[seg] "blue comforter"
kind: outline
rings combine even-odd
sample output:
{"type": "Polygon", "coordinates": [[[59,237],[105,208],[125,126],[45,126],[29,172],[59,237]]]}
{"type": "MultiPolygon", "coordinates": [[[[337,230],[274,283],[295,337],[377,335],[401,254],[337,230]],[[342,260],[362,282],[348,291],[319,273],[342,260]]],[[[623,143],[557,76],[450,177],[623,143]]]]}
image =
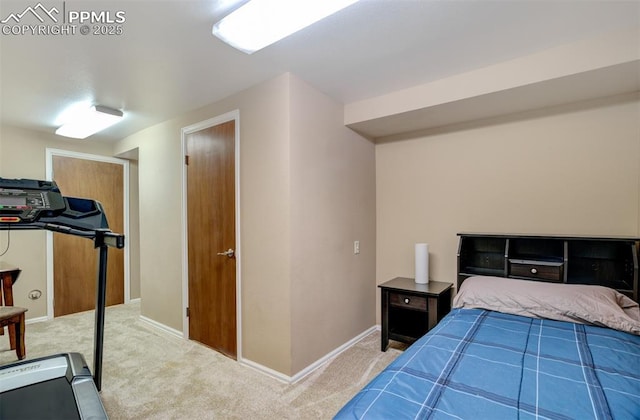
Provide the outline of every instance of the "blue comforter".
{"type": "Polygon", "coordinates": [[[477,309],[454,309],[431,331],[411,346],[362,390],[336,415],[336,419],[368,418],[373,419],[427,418],[444,419],[640,419],[640,337],[615,330],[565,322],[536,319],[477,309]]]}

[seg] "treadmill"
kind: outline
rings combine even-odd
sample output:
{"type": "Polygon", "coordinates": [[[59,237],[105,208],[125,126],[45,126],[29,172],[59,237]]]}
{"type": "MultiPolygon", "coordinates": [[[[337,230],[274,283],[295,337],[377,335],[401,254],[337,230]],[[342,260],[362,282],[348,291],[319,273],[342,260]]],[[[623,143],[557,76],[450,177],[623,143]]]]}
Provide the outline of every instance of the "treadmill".
{"type": "Polygon", "coordinates": [[[97,274],[94,343],[94,363],[93,376],[81,353],[65,353],[27,360],[0,366],[0,419],[103,419],[108,418],[99,395],[101,387],[106,289],[106,275],[108,248],[124,248],[124,235],[112,232],[108,227],[107,219],[101,204],[95,200],[62,196],[56,182],[25,179],[8,179],[0,177],[0,230],[19,230],[40,229],[83,237],[93,241],[99,253],[99,262],[97,274]]]}

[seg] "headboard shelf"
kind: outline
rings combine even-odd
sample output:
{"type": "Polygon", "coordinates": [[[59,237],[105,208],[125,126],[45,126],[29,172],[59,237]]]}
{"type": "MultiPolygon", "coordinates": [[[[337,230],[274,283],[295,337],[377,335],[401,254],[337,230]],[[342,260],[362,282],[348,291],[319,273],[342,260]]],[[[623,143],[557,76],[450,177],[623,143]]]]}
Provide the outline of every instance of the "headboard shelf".
{"type": "Polygon", "coordinates": [[[466,278],[475,275],[483,275],[573,284],[590,284],[606,286],[618,290],[638,302],[638,254],[640,247],[640,238],[621,236],[620,237],[548,235],[458,233],[459,243],[457,259],[458,288],[466,278]]]}

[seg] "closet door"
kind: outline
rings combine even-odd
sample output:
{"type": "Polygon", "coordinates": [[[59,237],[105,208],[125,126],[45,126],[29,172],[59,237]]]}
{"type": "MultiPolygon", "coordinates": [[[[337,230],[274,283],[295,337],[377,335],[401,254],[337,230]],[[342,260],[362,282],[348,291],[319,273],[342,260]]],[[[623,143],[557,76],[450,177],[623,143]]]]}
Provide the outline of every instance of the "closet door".
{"type": "MultiPolygon", "coordinates": [[[[69,235],[53,233],[54,299],[54,316],[59,316],[94,309],[96,297],[96,285],[98,258],[98,253],[94,247],[93,241],[69,235]]],[[[115,232],[124,232],[124,199],[123,195],[124,167],[120,164],[53,155],[53,177],[64,196],[95,199],[103,205],[110,229],[115,232]]],[[[122,249],[109,248],[108,255],[106,305],[111,305],[124,303],[124,253],[122,249]]]]}

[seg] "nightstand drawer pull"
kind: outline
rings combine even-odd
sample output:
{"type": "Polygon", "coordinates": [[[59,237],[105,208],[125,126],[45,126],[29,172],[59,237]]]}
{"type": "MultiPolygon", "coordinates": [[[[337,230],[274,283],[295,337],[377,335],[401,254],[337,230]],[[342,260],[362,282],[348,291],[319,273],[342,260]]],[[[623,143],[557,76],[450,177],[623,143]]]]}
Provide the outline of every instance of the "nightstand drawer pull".
{"type": "Polygon", "coordinates": [[[531,268],[531,270],[530,270],[532,274],[537,274],[538,270],[535,268],[531,268]]]}
{"type": "Polygon", "coordinates": [[[425,311],[427,310],[427,301],[426,297],[399,293],[390,293],[389,297],[391,306],[395,307],[425,311]]]}

